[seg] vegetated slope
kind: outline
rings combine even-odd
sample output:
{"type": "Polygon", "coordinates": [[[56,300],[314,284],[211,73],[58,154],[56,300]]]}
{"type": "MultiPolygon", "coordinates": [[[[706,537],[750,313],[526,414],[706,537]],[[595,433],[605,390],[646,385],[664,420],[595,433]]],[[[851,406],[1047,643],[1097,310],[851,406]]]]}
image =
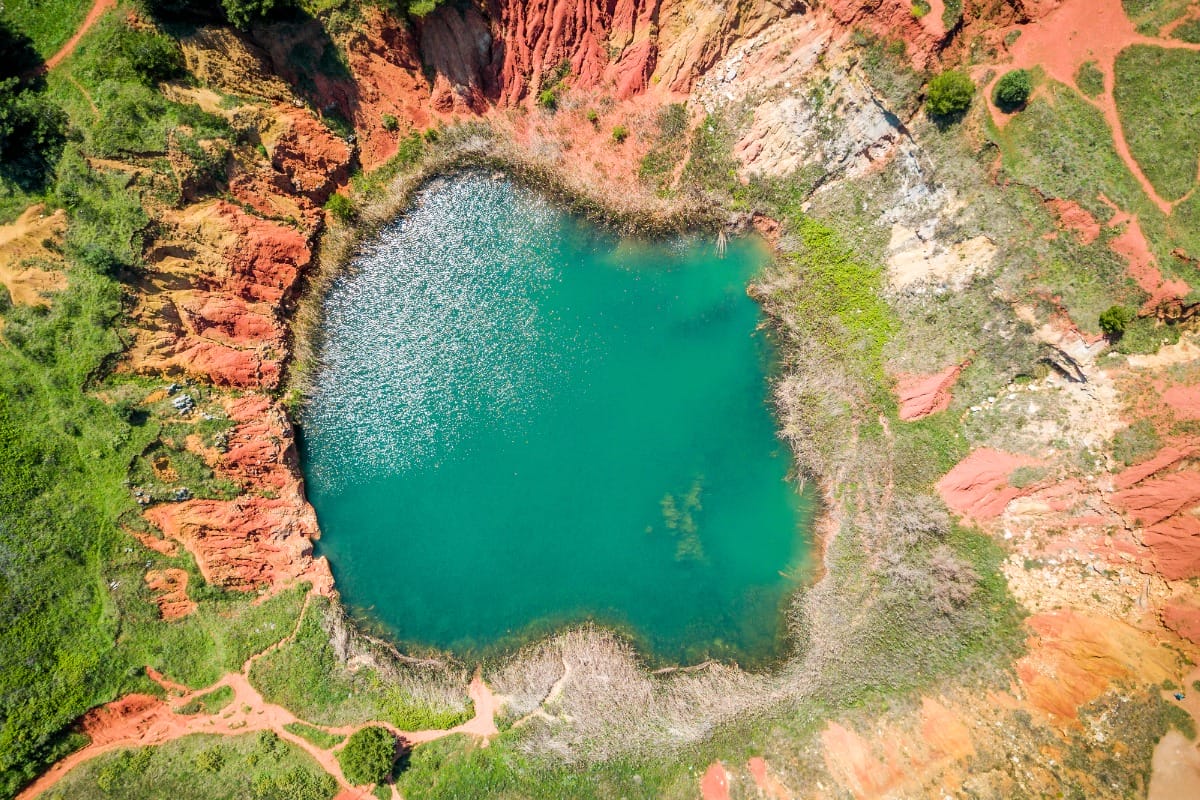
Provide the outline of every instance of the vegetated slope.
{"type": "MultiPolygon", "coordinates": [[[[321,209],[357,165],[380,166],[328,207],[339,224],[321,240],[332,252],[352,241],[346,226],[386,219],[423,174],[462,163],[505,166],[572,199],[582,211],[655,224],[722,214],[763,229],[783,255],[753,290],[776,321],[787,364],[775,388],[783,433],[827,497],[825,577],[790,610],[796,655],[774,672],[751,676],[725,664],[651,677],[615,637],[584,629],[544,642],[486,674],[524,722],[483,751],[459,739],[418,747],[401,781],[406,796],[450,796],[464,785],[521,795],[695,796],[699,774],[785,792],[820,785],[832,792],[922,794],[947,785],[988,797],[1080,791],[1094,797],[1143,793],[1155,745],[1170,725],[1189,731],[1197,631],[1195,517],[1197,348],[1181,330],[1194,312],[1196,195],[1164,210],[1130,172],[1108,120],[1070,87],[1037,74],[1029,106],[1004,119],[977,99],[960,122],[930,121],[919,110],[927,74],[968,56],[998,73],[1021,44],[1051,34],[1074,49],[1082,1],[976,9],[946,2],[943,27],[918,20],[906,2],[707,6],[664,3],[447,6],[410,20],[369,4],[329,3],[229,27],[203,17],[162,36],[146,14],[107,16],[43,83],[26,79],[20,104],[65,108],[73,133],[45,129],[45,157],[24,184],[4,175],[7,219],[40,198],[67,208],[66,289],[45,309],[4,310],[4,481],[26,501],[5,516],[3,601],[26,632],[3,645],[3,766],[9,791],[60,752],[68,719],[121,693],[161,690],[141,673],[146,664],[192,686],[204,686],[293,629],[305,583],[329,593],[329,573],[310,557],[311,513],[302,499],[279,386],[287,376],[288,320],[326,218],[321,209]],[[946,376],[926,417],[892,399],[893,376],[946,376]],[[1098,334],[1099,313],[1116,304],[1135,312],[1115,357],[1098,334]],[[1157,687],[1181,687],[1182,703],[1157,687]]],[[[361,722],[391,709],[426,720],[463,711],[465,676],[434,661],[413,665],[357,637],[322,600],[310,604],[302,641],[274,650],[251,675],[262,690],[306,716],[361,722]]]]}

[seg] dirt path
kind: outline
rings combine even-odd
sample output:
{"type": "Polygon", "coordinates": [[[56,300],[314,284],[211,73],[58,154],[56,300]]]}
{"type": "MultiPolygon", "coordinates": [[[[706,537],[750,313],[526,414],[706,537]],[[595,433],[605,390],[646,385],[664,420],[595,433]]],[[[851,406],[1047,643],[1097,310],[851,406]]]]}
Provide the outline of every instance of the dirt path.
{"type": "Polygon", "coordinates": [[[47,70],[54,68],[73,53],[79,42],[86,33],[106,11],[116,6],[116,0],[95,0],[86,17],[72,37],[53,55],[44,63],[47,70]]]}
{"type": "MultiPolygon", "coordinates": [[[[1034,23],[1014,27],[1022,33],[1011,48],[1012,64],[990,65],[1001,73],[1010,68],[1043,68],[1055,81],[1074,87],[1076,73],[1083,63],[1093,61],[1104,75],[1105,91],[1096,99],[1083,97],[1100,110],[1112,132],[1115,149],[1150,199],[1167,216],[1181,200],[1169,201],[1157,192],[1130,151],[1114,99],[1115,61],[1119,53],[1130,45],[1139,44],[1168,48],[1200,51],[1200,46],[1177,40],[1144,36],[1138,33],[1122,7],[1121,0],[1066,0],[1059,7],[1034,23]]],[[[992,106],[990,84],[985,90],[992,118],[1002,128],[1009,117],[992,106]]]]}
{"type": "Polygon", "coordinates": [[[365,727],[378,725],[389,729],[408,746],[414,746],[459,733],[481,738],[485,747],[490,738],[499,733],[494,717],[501,703],[483,681],[478,670],[467,691],[474,704],[475,717],[451,729],[403,731],[386,722],[374,721],[345,726],[320,726],[300,719],[284,707],[266,702],[247,677],[256,660],[294,638],[299,628],[298,624],[288,636],[247,660],[240,672],[228,673],[213,685],[191,691],[148,666],[147,675],[173,696],[169,702],[149,695],[129,695],[90,712],[82,719],[82,728],[92,741],[89,745],[59,761],[17,796],[17,800],[32,800],[53,787],[74,768],[103,754],[122,748],[159,745],[188,735],[205,734],[233,736],[269,730],[308,753],[323,769],[337,780],[340,790],[338,800],[370,797],[369,787],[353,787],[346,781],[336,757],[337,748],[323,749],[286,730],[285,726],[299,722],[332,734],[349,735],[365,727]],[[225,708],[214,714],[183,715],[177,711],[193,699],[222,687],[230,687],[235,697],[225,708]]]}

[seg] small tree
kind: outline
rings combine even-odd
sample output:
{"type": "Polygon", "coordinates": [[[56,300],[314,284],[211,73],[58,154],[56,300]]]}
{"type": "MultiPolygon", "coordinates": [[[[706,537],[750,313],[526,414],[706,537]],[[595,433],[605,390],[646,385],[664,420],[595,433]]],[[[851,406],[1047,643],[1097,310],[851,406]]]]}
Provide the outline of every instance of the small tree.
{"type": "Polygon", "coordinates": [[[356,215],[356,210],[352,201],[344,195],[335,193],[331,195],[325,205],[325,209],[329,211],[336,219],[342,222],[350,222],[356,215]]]}
{"type": "Polygon", "coordinates": [[[347,781],[353,785],[363,785],[380,783],[391,773],[395,758],[395,738],[388,729],[379,726],[365,727],[351,735],[337,757],[347,781]]]}
{"type": "Polygon", "coordinates": [[[615,142],[622,143],[629,137],[629,129],[624,125],[616,125],[612,131],[612,137],[615,142]]]}
{"type": "Polygon", "coordinates": [[[948,70],[933,78],[929,83],[926,102],[927,113],[934,117],[949,117],[960,114],[968,109],[975,91],[975,84],[966,73],[958,70],[948,70]]]}
{"type": "Polygon", "coordinates": [[[993,94],[993,99],[997,107],[1007,111],[1016,110],[1025,104],[1032,90],[1032,82],[1030,72],[1024,69],[1017,69],[1007,73],[997,82],[993,94]]]}
{"type": "Polygon", "coordinates": [[[1100,314],[1099,320],[1099,326],[1102,332],[1111,339],[1116,339],[1121,337],[1129,323],[1133,321],[1135,315],[1133,311],[1123,306],[1115,305],[1100,314]]]}

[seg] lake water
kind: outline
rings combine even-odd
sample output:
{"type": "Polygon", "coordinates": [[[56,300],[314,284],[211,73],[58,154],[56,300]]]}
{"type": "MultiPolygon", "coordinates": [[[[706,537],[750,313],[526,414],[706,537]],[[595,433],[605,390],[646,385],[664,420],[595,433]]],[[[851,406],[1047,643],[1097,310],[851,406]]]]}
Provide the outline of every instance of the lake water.
{"type": "Polygon", "coordinates": [[[780,642],[781,606],[807,568],[811,501],[789,477],[790,453],[777,436],[767,393],[773,351],[745,286],[768,256],[759,240],[732,240],[721,258],[711,238],[653,242],[625,239],[571,217],[528,190],[483,174],[437,180],[422,191],[413,209],[368,243],[327,294],[320,369],[300,424],[306,488],[323,530],[317,551],[329,558],[343,601],[401,642],[447,648],[468,658],[511,648],[562,625],[591,619],[624,629],[656,661],[691,662],[714,656],[752,662],[773,656],[780,642]]]}

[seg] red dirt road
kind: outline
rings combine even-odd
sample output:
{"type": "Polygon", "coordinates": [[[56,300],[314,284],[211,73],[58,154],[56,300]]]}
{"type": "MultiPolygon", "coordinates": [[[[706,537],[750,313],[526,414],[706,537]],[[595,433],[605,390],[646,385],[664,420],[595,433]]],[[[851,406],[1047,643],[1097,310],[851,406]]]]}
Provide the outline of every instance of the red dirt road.
{"type": "Polygon", "coordinates": [[[85,19],[75,33],[60,49],[45,62],[46,69],[53,69],[73,52],[82,38],[106,11],[116,7],[116,0],[95,0],[85,19]]]}

